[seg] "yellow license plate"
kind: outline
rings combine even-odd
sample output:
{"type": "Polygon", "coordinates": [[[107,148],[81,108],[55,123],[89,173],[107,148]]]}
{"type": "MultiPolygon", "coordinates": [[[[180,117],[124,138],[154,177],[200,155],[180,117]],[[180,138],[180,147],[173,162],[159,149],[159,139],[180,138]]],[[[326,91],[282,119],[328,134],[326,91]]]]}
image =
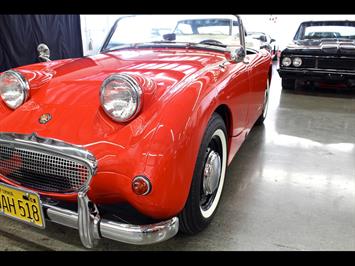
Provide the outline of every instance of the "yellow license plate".
{"type": "Polygon", "coordinates": [[[44,228],[45,226],[45,221],[43,215],[43,211],[40,199],[38,194],[34,192],[21,189],[0,183],[0,214],[32,225],[37,227],[44,228]]]}

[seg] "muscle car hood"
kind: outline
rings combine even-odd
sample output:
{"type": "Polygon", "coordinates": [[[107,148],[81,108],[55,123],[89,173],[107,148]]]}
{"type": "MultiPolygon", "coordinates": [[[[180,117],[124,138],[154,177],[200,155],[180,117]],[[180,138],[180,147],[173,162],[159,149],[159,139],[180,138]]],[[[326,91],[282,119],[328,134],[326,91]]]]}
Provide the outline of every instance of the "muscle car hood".
{"type": "Polygon", "coordinates": [[[142,49],[138,50],[123,50],[77,59],[72,59],[32,65],[16,69],[23,73],[29,81],[31,89],[31,94],[29,100],[19,108],[13,111],[4,106],[4,103],[0,103],[0,131],[5,132],[29,133],[36,132],[41,136],[47,136],[74,142],[68,135],[74,135],[84,143],[99,139],[116,131],[125,125],[113,122],[105,115],[100,107],[99,92],[103,80],[111,74],[121,72],[137,74],[142,74],[155,84],[143,86],[143,108],[139,119],[144,122],[149,120],[148,113],[156,113],[161,103],[165,101],[180,88],[177,84],[185,83],[186,78],[212,64],[225,60],[224,54],[219,52],[201,50],[173,49],[142,49]],[[41,115],[47,113],[52,116],[52,120],[43,125],[38,122],[41,115]],[[93,134],[87,134],[88,129],[93,134]]]}
{"type": "Polygon", "coordinates": [[[322,55],[344,55],[355,56],[355,40],[347,40],[325,39],[319,40],[296,40],[286,48],[283,52],[285,54],[289,53],[290,54],[295,53],[299,54],[322,55]]]}

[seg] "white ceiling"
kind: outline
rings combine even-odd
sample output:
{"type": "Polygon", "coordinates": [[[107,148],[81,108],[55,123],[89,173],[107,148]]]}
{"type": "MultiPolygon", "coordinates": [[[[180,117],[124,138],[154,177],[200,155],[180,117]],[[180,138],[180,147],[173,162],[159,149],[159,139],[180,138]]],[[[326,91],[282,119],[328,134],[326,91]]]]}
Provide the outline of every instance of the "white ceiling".
{"type": "Polygon", "coordinates": [[[355,15],[241,15],[243,21],[247,31],[261,31],[267,33],[276,40],[282,49],[292,40],[301,22],[311,20],[355,20],[355,15]]]}

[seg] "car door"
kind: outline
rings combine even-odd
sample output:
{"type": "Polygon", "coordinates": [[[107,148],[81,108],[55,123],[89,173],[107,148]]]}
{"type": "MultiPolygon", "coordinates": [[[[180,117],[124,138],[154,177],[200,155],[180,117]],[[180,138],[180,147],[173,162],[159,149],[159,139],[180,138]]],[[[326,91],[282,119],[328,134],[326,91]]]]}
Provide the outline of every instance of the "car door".
{"type": "Polygon", "coordinates": [[[243,62],[232,64],[228,67],[231,74],[229,85],[228,98],[228,105],[230,106],[233,117],[233,137],[237,136],[243,132],[247,128],[248,124],[248,116],[250,97],[250,81],[249,66],[243,62]]]}
{"type": "MultiPolygon", "coordinates": [[[[233,137],[237,136],[244,132],[248,125],[248,115],[250,100],[250,71],[249,64],[243,60],[243,61],[231,64],[229,70],[232,74],[231,73],[230,85],[231,89],[229,98],[231,110],[233,114],[233,137]]],[[[232,25],[232,35],[236,35],[238,39],[241,38],[242,45],[245,47],[245,40],[242,36],[245,34],[243,24],[240,18],[237,24],[235,20],[232,25]]]]}

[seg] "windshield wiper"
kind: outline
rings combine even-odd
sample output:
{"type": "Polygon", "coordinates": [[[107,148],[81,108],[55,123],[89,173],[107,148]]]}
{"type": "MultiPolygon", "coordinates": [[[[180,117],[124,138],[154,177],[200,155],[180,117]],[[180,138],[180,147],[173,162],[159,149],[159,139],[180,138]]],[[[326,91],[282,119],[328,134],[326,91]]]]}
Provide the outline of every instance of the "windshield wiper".
{"type": "Polygon", "coordinates": [[[121,49],[134,48],[136,44],[124,44],[116,46],[115,46],[108,48],[107,48],[102,51],[103,53],[112,51],[121,49]]]}
{"type": "Polygon", "coordinates": [[[199,45],[208,45],[220,47],[225,48],[228,46],[221,43],[217,43],[213,41],[209,42],[210,41],[204,41],[203,43],[199,43],[199,45]]]}

